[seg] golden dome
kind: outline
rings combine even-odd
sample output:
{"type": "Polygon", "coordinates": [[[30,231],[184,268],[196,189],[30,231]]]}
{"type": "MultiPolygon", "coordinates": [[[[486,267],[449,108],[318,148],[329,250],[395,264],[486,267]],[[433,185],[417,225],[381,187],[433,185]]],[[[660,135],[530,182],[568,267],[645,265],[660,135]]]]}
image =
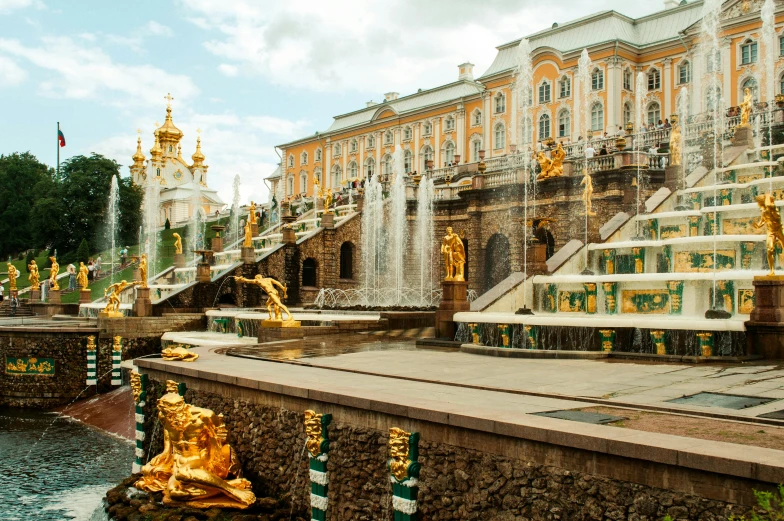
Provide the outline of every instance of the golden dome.
{"type": "Polygon", "coordinates": [[[135,153],[132,158],[134,162],[133,167],[142,167],[146,159],[142,151],[141,144],[141,138],[140,135],[137,139],[137,149],[135,153]]]}
{"type": "Polygon", "coordinates": [[[171,106],[167,107],[167,113],[165,121],[163,125],[157,129],[158,137],[161,145],[164,151],[168,150],[169,146],[175,147],[183,137],[183,132],[173,124],[171,113],[172,111],[171,106]]]}
{"type": "Polygon", "coordinates": [[[153,161],[159,161],[162,155],[162,150],[159,141],[158,130],[156,130],[154,134],[155,134],[155,142],[153,147],[150,151],[153,161]]]}
{"type": "Polygon", "coordinates": [[[191,169],[200,168],[206,170],[207,166],[203,164],[205,157],[201,150],[200,139],[200,135],[197,140],[196,150],[192,156],[193,164],[191,169]]]}

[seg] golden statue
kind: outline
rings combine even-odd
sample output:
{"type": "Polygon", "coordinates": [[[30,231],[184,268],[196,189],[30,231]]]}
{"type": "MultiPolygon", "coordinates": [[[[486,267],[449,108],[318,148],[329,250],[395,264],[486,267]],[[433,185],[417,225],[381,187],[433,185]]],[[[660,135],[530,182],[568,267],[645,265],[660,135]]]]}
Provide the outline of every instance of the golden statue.
{"type": "Polygon", "coordinates": [[[32,288],[36,290],[38,289],[40,281],[39,269],[35,260],[31,260],[31,262],[28,266],[29,274],[28,279],[32,288]]]}
{"type": "Polygon", "coordinates": [[[784,248],[784,233],[782,229],[781,215],[775,204],[775,200],[769,192],[768,194],[760,194],[755,198],[760,208],[761,215],[759,220],[753,226],[758,229],[764,224],[767,229],[767,237],[766,241],[767,257],[770,270],[769,276],[774,276],[776,242],[778,242],[784,248]]]}
{"type": "Polygon", "coordinates": [[[554,149],[551,153],[552,162],[551,167],[551,171],[549,177],[558,177],[563,175],[563,162],[566,156],[566,154],[561,143],[559,142],[555,150],[554,149]]]}
{"type": "Polygon", "coordinates": [[[740,104],[741,114],[741,123],[735,128],[749,127],[749,122],[753,104],[753,99],[750,87],[749,89],[747,86],[744,90],[744,101],[740,104]]]}
{"type": "Polygon", "coordinates": [[[391,458],[388,462],[388,467],[390,472],[399,483],[412,477],[418,477],[419,473],[418,454],[418,433],[410,433],[396,427],[389,429],[389,438],[388,445],[390,457],[391,458]]]}
{"type": "Polygon", "coordinates": [[[19,276],[19,272],[14,265],[9,262],[7,265],[7,272],[9,280],[9,291],[16,291],[17,289],[16,280],[19,276]]]}
{"type": "Polygon", "coordinates": [[[445,281],[465,281],[464,274],[464,268],[466,257],[464,245],[462,240],[457,234],[453,233],[452,226],[446,228],[447,233],[442,240],[441,251],[444,257],[446,272],[445,281]]]}
{"type": "Polygon", "coordinates": [[[182,254],[182,240],[181,236],[177,233],[173,233],[172,235],[175,239],[174,246],[176,256],[177,255],[182,254]]]}
{"type": "Polygon", "coordinates": [[[140,283],[141,287],[147,287],[148,262],[146,254],[142,254],[139,263],[140,283]]]}
{"type": "MultiPolygon", "coordinates": [[[[134,370],[130,374],[130,385],[132,392],[134,403],[138,404],[140,400],[143,391],[141,374],[134,370]]],[[[87,337],[90,338],[95,338],[93,337],[87,337]]]]}
{"type": "Polygon", "coordinates": [[[251,224],[256,224],[257,222],[256,211],[256,207],[255,202],[251,201],[249,209],[249,218],[248,222],[251,224]]]}
{"type": "Polygon", "coordinates": [[[269,313],[269,321],[278,321],[286,323],[295,322],[291,313],[287,307],[281,302],[280,295],[276,287],[283,289],[283,299],[287,298],[287,287],[272,278],[266,278],[258,273],[253,279],[249,279],[239,276],[234,276],[235,280],[242,283],[257,285],[269,296],[265,304],[269,313]],[[284,322],[282,319],[282,311],[286,312],[288,319],[284,322]]]}
{"type": "Polygon", "coordinates": [[[323,414],[318,414],[311,410],[306,410],[304,414],[304,425],[307,438],[306,443],[306,448],[314,458],[319,456],[322,452],[322,444],[326,439],[323,427],[322,420],[323,414]]]}
{"type": "Polygon", "coordinates": [[[80,262],[79,271],[77,275],[77,284],[83,289],[88,289],[88,269],[84,262],[80,262]]]}
{"type": "Polygon", "coordinates": [[[57,276],[59,272],[59,265],[55,257],[51,256],[49,258],[51,262],[51,266],[49,278],[50,282],[50,289],[57,291],[60,289],[57,280],[57,276]]]}
{"type": "Polygon", "coordinates": [[[252,234],[251,223],[249,222],[245,224],[244,231],[243,247],[248,248],[253,248],[252,239],[252,234]]]}
{"type": "Polygon", "coordinates": [[[199,358],[199,355],[180,345],[175,345],[163,349],[161,353],[164,361],[179,361],[192,362],[199,358]]]}
{"type": "Polygon", "coordinates": [[[680,126],[679,122],[672,125],[669,139],[670,153],[670,166],[680,166],[682,163],[681,137],[682,138],[680,126]]]}
{"type": "Polygon", "coordinates": [[[221,414],[217,415],[211,410],[192,406],[177,392],[177,382],[167,381],[167,393],[157,401],[158,417],[164,429],[163,451],[142,468],[143,477],[134,484],[136,488],[149,492],[163,491],[163,504],[196,508],[232,508],[245,509],[254,503],[256,499],[251,489],[251,483],[242,477],[241,466],[232,447],[226,443],[228,431],[221,414]]]}
{"type": "Polygon", "coordinates": [[[588,169],[583,169],[584,176],[580,184],[585,186],[582,196],[582,201],[583,199],[585,210],[585,215],[590,216],[596,216],[596,213],[592,209],[592,197],[593,191],[592,178],[588,173],[588,169]]]}
{"type": "Polygon", "coordinates": [[[104,289],[104,296],[108,297],[107,304],[101,313],[104,313],[104,316],[115,317],[120,317],[124,315],[119,311],[120,307],[120,301],[119,296],[121,292],[130,287],[140,283],[138,282],[129,282],[122,280],[123,281],[111,285],[104,289]]]}
{"type": "Polygon", "coordinates": [[[549,177],[549,173],[552,167],[552,160],[545,155],[543,151],[537,153],[539,154],[534,154],[534,158],[538,161],[540,167],[541,173],[537,176],[537,180],[545,179],[549,177]]]}

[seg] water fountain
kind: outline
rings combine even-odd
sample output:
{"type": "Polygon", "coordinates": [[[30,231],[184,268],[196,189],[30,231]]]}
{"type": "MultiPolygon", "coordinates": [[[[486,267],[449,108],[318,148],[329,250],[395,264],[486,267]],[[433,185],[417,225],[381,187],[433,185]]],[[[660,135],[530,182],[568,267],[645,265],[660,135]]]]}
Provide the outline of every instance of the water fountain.
{"type": "Polygon", "coordinates": [[[407,246],[408,234],[408,228],[406,216],[406,177],[403,148],[398,144],[393,155],[393,171],[394,179],[391,192],[391,218],[389,224],[389,231],[391,251],[387,250],[388,256],[387,266],[391,268],[392,280],[388,281],[388,286],[394,288],[394,305],[401,305],[401,300],[404,281],[405,266],[404,261],[407,246]]]}
{"type": "MultiPolygon", "coordinates": [[[[582,117],[579,118],[580,125],[579,130],[581,136],[589,133],[583,130],[592,130],[592,123],[588,123],[590,111],[588,104],[589,93],[591,89],[590,78],[592,63],[587,49],[583,49],[578,62],[578,67],[577,76],[580,81],[580,110],[575,112],[582,112],[582,117]]],[[[584,224],[584,244],[588,245],[588,222],[589,212],[586,205],[584,224]]],[[[586,249],[584,274],[592,274],[589,267],[587,248],[586,249]]],[[[588,171],[588,158],[584,156],[583,170],[586,175],[588,171]]]]}
{"type": "MultiPolygon", "coordinates": [[[[515,74],[515,88],[518,107],[518,115],[519,127],[518,138],[519,142],[525,144],[530,131],[528,127],[530,123],[531,95],[533,87],[533,69],[530,54],[530,45],[527,39],[523,38],[519,43],[516,54],[517,67],[515,74]]],[[[528,278],[527,264],[529,223],[528,214],[528,194],[531,183],[529,172],[531,153],[521,146],[520,154],[522,165],[513,165],[520,167],[524,173],[523,186],[523,206],[524,210],[523,223],[523,261],[524,279],[528,278]]],[[[520,310],[521,313],[532,313],[528,307],[527,292],[524,287],[523,296],[523,306],[520,310]]]]}
{"type": "Polygon", "coordinates": [[[635,92],[635,116],[637,123],[637,135],[635,139],[636,159],[636,205],[637,227],[636,237],[641,238],[639,215],[640,215],[642,183],[642,177],[641,170],[642,162],[640,157],[640,153],[643,146],[644,134],[642,127],[644,123],[644,114],[643,107],[647,90],[647,84],[645,74],[639,71],[636,77],[635,92]]]}
{"type": "Polygon", "coordinates": [[[689,93],[688,88],[684,86],[680,90],[677,109],[678,119],[678,124],[680,131],[680,142],[678,147],[682,154],[681,163],[681,175],[678,184],[678,188],[682,189],[686,188],[686,179],[689,168],[686,158],[685,150],[686,146],[686,126],[689,119],[689,93]]]}
{"type": "Polygon", "coordinates": [[[117,175],[113,175],[111,179],[110,193],[107,208],[107,229],[106,231],[111,250],[111,258],[109,262],[111,274],[111,283],[114,283],[114,268],[116,264],[116,258],[117,224],[120,216],[119,203],[119,188],[117,175]]]}
{"type": "MultiPolygon", "coordinates": [[[[761,35],[764,81],[763,81],[765,97],[769,107],[772,107],[775,97],[775,65],[780,53],[780,48],[778,40],[778,36],[775,30],[775,4],[774,0],[765,0],[761,9],[762,28],[761,35]]],[[[772,133],[773,125],[771,119],[768,123],[768,145],[773,147],[773,137],[772,133]]],[[[772,147],[768,152],[768,159],[772,159],[772,147]]],[[[769,190],[772,194],[773,189],[772,176],[769,190]]],[[[760,122],[762,118],[758,116],[757,121],[760,122]]]]}
{"type": "Polygon", "coordinates": [[[188,250],[199,250],[204,249],[204,231],[203,229],[206,225],[206,220],[202,218],[201,202],[202,204],[201,185],[194,179],[192,184],[193,188],[191,196],[190,208],[192,213],[189,228],[188,250]]]}
{"type": "Polygon", "coordinates": [[[144,212],[144,221],[143,226],[144,234],[144,241],[140,245],[140,253],[147,253],[148,265],[152,267],[152,274],[157,273],[157,253],[159,218],[159,214],[160,186],[153,180],[148,182],[145,188],[143,204],[144,212]]]}
{"type": "Polygon", "coordinates": [[[419,183],[417,197],[417,207],[415,235],[412,247],[412,253],[419,256],[419,283],[421,299],[419,306],[429,306],[433,303],[426,297],[432,294],[434,283],[434,271],[433,252],[435,239],[434,235],[433,218],[434,183],[432,179],[422,178],[419,183]]]}

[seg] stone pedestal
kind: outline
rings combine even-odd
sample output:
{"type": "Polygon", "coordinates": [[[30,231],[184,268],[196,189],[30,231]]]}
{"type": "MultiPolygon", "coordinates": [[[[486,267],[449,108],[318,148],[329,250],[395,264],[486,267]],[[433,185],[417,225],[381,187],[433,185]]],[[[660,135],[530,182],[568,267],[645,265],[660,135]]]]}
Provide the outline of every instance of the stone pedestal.
{"type": "Polygon", "coordinates": [[[133,307],[133,315],[137,317],[145,317],[152,316],[152,305],[150,297],[150,287],[136,287],[136,298],[133,307]]]}
{"type": "Polygon", "coordinates": [[[60,290],[53,290],[51,288],[48,292],[48,302],[51,304],[59,304],[61,303],[61,299],[60,290]]]}
{"type": "Polygon", "coordinates": [[[203,255],[203,258],[206,262],[208,264],[211,266],[215,266],[215,258],[214,254],[215,252],[211,250],[206,250],[203,255]]]}
{"type": "Polygon", "coordinates": [[[749,321],[745,323],[747,331],[747,354],[758,354],[767,359],[784,359],[784,276],[773,276],[755,277],[753,281],[755,296],[755,305],[751,313],[749,321]]]}
{"type": "Polygon", "coordinates": [[[300,339],[304,338],[304,329],[301,327],[265,327],[263,322],[258,335],[258,342],[261,343],[283,340],[300,339]]]}
{"type": "Polygon", "coordinates": [[[682,169],[682,165],[668,165],[665,169],[665,186],[674,192],[679,188],[681,181],[682,169]]]}
{"type": "Polygon", "coordinates": [[[251,231],[252,237],[258,237],[259,235],[259,227],[258,222],[251,224],[251,231]]]}
{"type": "Polygon", "coordinates": [[[485,182],[484,175],[480,174],[478,174],[472,177],[472,189],[476,190],[483,189],[485,184],[485,182]]]}
{"type": "Polygon", "coordinates": [[[141,273],[139,269],[140,268],[134,268],[133,273],[133,280],[136,281],[140,281],[141,279],[141,273]]]}
{"type": "Polygon", "coordinates": [[[456,325],[453,320],[454,314],[456,313],[470,310],[470,304],[467,300],[467,282],[443,281],[442,283],[443,295],[441,303],[436,313],[435,322],[435,334],[437,338],[447,338],[453,341],[456,331],[456,325]]]}
{"type": "MultiPolygon", "coordinates": [[[[186,267],[186,263],[185,259],[184,254],[180,253],[174,255],[173,264],[175,268],[182,268],[186,267]]],[[[137,270],[134,270],[134,274],[136,277],[136,274],[137,270]]],[[[133,279],[138,281],[138,278],[133,279]]]]}
{"type": "Polygon", "coordinates": [[[36,289],[29,291],[29,297],[30,301],[40,301],[41,294],[40,290],[36,289]]]}
{"type": "Polygon", "coordinates": [[[200,283],[211,283],[210,265],[206,262],[198,262],[196,269],[196,281],[200,283]]]}
{"type": "Polygon", "coordinates": [[[211,238],[211,250],[214,252],[222,252],[223,250],[223,238],[218,236],[211,238]]]}
{"type": "Polygon", "coordinates": [[[529,240],[528,253],[528,275],[539,274],[546,274],[547,272],[546,258],[547,252],[547,245],[536,239],[529,240]]]}
{"type": "Polygon", "coordinates": [[[80,289],[79,300],[79,304],[90,303],[91,301],[91,290],[88,288],[84,289],[80,289]]]}
{"type": "Polygon", "coordinates": [[[360,195],[355,198],[356,205],[356,212],[362,212],[364,208],[364,195],[360,195]]]}
{"type": "Polygon", "coordinates": [[[255,251],[253,247],[246,247],[242,246],[241,249],[241,260],[246,264],[255,264],[255,251]]]}
{"type": "Polygon", "coordinates": [[[281,240],[283,244],[296,244],[296,239],[297,241],[296,234],[293,228],[288,224],[282,228],[282,238],[281,240]]]}
{"type": "Polygon", "coordinates": [[[746,126],[742,127],[736,127],[732,140],[732,146],[744,146],[748,148],[753,147],[753,134],[752,130],[750,126],[746,126]]]}
{"type": "Polygon", "coordinates": [[[321,227],[327,229],[334,229],[334,214],[330,212],[331,213],[326,213],[322,214],[321,219],[321,227]]]}

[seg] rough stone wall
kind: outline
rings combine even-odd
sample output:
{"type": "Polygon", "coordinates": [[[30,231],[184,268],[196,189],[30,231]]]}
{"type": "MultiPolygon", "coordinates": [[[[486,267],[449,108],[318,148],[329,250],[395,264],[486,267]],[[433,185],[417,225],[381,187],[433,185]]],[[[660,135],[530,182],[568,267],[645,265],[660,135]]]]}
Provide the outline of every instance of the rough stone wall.
{"type": "MultiPolygon", "coordinates": [[[[745,512],[746,508],[668,490],[568,470],[423,439],[420,443],[420,462],[419,519],[436,521],[454,519],[498,521],[520,521],[534,519],[563,520],[611,520],[658,521],[668,514],[677,520],[721,521],[745,512]]],[[[309,488],[302,413],[223,397],[211,392],[187,390],[186,399],[191,404],[223,413],[229,429],[229,441],[237,450],[245,472],[260,494],[290,498],[296,512],[307,512],[309,488]]],[[[337,421],[329,427],[330,449],[327,468],[330,482],[328,519],[332,521],[379,520],[392,518],[390,485],[386,469],[388,437],[385,431],[357,427],[337,421]]],[[[146,410],[146,447],[153,445],[146,458],[160,452],[162,436],[153,420],[155,402],[163,386],[152,380],[146,410]]]]}

